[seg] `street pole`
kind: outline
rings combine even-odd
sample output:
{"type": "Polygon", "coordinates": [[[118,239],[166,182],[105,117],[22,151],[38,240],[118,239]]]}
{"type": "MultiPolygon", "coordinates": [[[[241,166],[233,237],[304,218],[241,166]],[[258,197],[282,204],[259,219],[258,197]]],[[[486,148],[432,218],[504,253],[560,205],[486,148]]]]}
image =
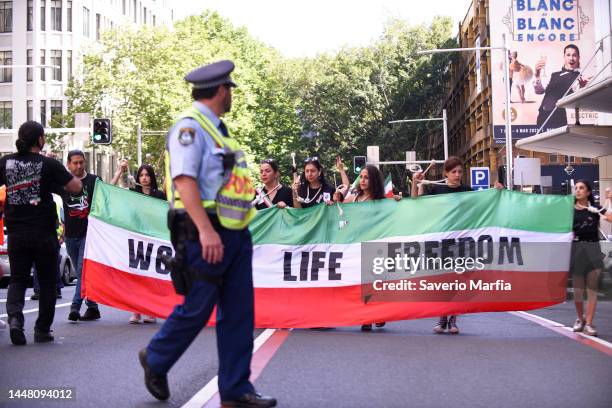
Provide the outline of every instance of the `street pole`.
{"type": "Polygon", "coordinates": [[[509,190],[513,190],[513,181],[512,179],[513,163],[512,138],[511,123],[510,90],[508,59],[508,53],[507,38],[505,33],[502,34],[504,55],[503,54],[504,68],[505,96],[505,131],[506,153],[506,185],[509,190]]]}
{"type": "Polygon", "coordinates": [[[138,123],[137,128],[137,156],[138,166],[140,167],[142,163],[142,132],[140,123],[138,123]]]}
{"type": "Polygon", "coordinates": [[[505,129],[506,165],[506,186],[508,189],[512,189],[512,173],[513,167],[512,154],[512,142],[510,110],[510,90],[509,81],[508,60],[507,55],[509,50],[507,43],[506,35],[502,34],[503,44],[501,47],[476,47],[456,48],[438,49],[418,51],[416,53],[417,55],[421,55],[452,52],[471,51],[479,52],[483,50],[503,50],[504,54],[504,70],[506,97],[505,117],[506,121],[505,129]]]}
{"type": "Polygon", "coordinates": [[[448,158],[448,144],[447,123],[447,113],[446,109],[443,109],[443,127],[444,147],[444,159],[447,160],[448,158]]]}

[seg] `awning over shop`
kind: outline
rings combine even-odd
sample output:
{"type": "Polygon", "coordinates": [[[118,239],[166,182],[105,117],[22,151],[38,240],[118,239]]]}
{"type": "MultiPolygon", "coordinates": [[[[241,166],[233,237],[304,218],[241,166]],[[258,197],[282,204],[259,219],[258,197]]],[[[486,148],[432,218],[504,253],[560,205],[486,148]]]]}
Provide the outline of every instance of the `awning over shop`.
{"type": "Polygon", "coordinates": [[[579,109],[602,112],[612,113],[612,76],[611,76],[577,91],[561,99],[557,103],[557,107],[569,109],[578,107],[579,109]]]}
{"type": "Polygon", "coordinates": [[[612,154],[612,126],[580,125],[568,125],[566,126],[551,130],[517,141],[516,146],[522,149],[533,151],[555,154],[569,155],[581,157],[595,158],[612,154]]]}

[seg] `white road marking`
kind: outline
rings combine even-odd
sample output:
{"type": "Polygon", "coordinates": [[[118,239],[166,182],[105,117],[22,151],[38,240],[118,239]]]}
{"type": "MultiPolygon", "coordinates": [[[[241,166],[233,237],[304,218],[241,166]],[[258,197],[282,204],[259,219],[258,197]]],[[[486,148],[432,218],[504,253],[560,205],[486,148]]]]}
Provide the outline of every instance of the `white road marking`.
{"type": "MultiPolygon", "coordinates": [[[[218,391],[218,376],[215,376],[200,390],[188,401],[181,408],[200,408],[206,404],[218,391]]],[[[254,341],[253,354],[275,333],[276,329],[265,329],[254,341]]]]}
{"type": "MultiPolygon", "coordinates": [[[[562,324],[549,319],[544,318],[533,314],[522,311],[518,311],[509,313],[521,316],[519,315],[526,315],[530,317],[541,321],[551,326],[557,327],[568,331],[573,332],[573,329],[562,324]]],[[[612,350],[612,343],[602,339],[594,336],[590,336],[580,332],[574,332],[574,334],[581,336],[584,338],[591,340],[600,344],[612,350]]]]}
{"type": "MultiPolygon", "coordinates": [[[[24,310],[23,313],[26,314],[38,312],[40,310],[37,308],[33,309],[24,310]]],[[[69,306],[73,303],[70,302],[69,303],[57,304],[56,303],[56,308],[59,308],[69,306]]],[[[9,316],[6,314],[2,314],[1,316],[0,314],[0,318],[7,317],[9,316]]]]}

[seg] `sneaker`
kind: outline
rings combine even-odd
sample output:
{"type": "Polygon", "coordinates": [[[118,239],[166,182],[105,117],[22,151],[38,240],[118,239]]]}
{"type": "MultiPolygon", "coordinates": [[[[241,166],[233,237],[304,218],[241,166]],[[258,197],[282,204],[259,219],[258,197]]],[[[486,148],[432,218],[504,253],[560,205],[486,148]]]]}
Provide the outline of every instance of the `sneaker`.
{"type": "Polygon", "coordinates": [[[381,328],[385,326],[386,322],[377,322],[379,323],[375,323],[375,325],[377,328],[381,328]]]}
{"type": "Polygon", "coordinates": [[[61,289],[58,288],[57,291],[56,295],[56,299],[62,299],[62,296],[61,289]]]}
{"type": "Polygon", "coordinates": [[[140,323],[141,315],[137,313],[133,313],[129,320],[129,323],[132,324],[136,324],[140,323]]]}
{"type": "Polygon", "coordinates": [[[583,329],[583,333],[590,336],[597,336],[598,333],[595,327],[591,324],[585,324],[584,328],[583,329]]]}
{"type": "Polygon", "coordinates": [[[448,322],[448,332],[451,334],[458,334],[459,332],[459,330],[456,324],[457,315],[454,315],[452,316],[451,316],[448,322]]]}
{"type": "Polygon", "coordinates": [[[370,324],[365,324],[361,326],[361,331],[372,331],[372,325],[370,324]]]}
{"type": "Polygon", "coordinates": [[[150,324],[155,324],[156,322],[156,318],[152,316],[145,316],[147,317],[143,318],[143,323],[150,324]]]}
{"type": "Polygon", "coordinates": [[[443,333],[446,329],[446,327],[448,323],[447,316],[440,316],[438,324],[434,327],[433,331],[438,334],[443,333]]]}
{"type": "Polygon", "coordinates": [[[577,318],[573,326],[573,332],[582,332],[585,324],[583,320],[578,318],[577,318]]]}
{"type": "Polygon", "coordinates": [[[68,316],[68,320],[73,322],[77,322],[81,317],[79,311],[77,310],[71,310],[68,316]]]}
{"type": "Polygon", "coordinates": [[[85,313],[81,316],[80,320],[85,321],[90,321],[100,319],[101,317],[99,310],[97,307],[88,307],[85,313]]]}
{"type": "Polygon", "coordinates": [[[30,300],[39,300],[39,295],[36,291],[30,298],[30,300]]]}

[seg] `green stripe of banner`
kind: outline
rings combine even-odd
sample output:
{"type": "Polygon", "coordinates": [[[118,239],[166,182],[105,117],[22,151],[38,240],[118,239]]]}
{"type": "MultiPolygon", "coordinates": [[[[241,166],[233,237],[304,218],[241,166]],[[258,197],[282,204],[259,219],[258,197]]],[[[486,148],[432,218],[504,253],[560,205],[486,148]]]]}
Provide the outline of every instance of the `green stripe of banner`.
{"type": "MultiPolygon", "coordinates": [[[[399,202],[388,199],[378,201],[343,205],[344,215],[340,217],[337,206],[318,205],[307,209],[283,209],[273,208],[260,211],[250,227],[255,244],[277,244],[354,243],[394,236],[403,236],[489,227],[499,227],[536,232],[557,233],[567,233],[572,231],[573,215],[573,196],[539,195],[492,189],[486,191],[460,193],[404,199],[399,202]],[[339,228],[339,220],[347,220],[349,225],[339,228]]],[[[110,224],[136,232],[168,240],[169,234],[166,225],[167,203],[100,182],[98,182],[93,200],[92,216],[110,224]]]]}

